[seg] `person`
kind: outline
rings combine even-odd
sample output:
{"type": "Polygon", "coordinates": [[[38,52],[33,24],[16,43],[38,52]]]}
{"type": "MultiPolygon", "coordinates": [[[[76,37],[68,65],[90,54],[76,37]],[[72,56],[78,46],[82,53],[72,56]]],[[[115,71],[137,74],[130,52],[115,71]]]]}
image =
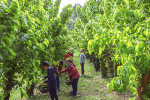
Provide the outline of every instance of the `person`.
{"type": "Polygon", "coordinates": [[[80,56],[80,60],[81,70],[81,75],[84,75],[84,66],[85,60],[85,56],[83,52],[84,52],[84,49],[80,49],[80,54],[81,52],[80,56]]]}
{"type": "MultiPolygon", "coordinates": [[[[60,72],[62,70],[63,62],[62,60],[59,60],[58,64],[59,63],[57,67],[58,67],[58,72],[60,72]]],[[[60,91],[60,87],[59,83],[60,83],[59,79],[59,75],[57,75],[56,78],[57,86],[57,90],[60,91]]]]}
{"type": "Polygon", "coordinates": [[[67,53],[64,55],[64,60],[65,62],[67,58],[70,57],[69,50],[65,52],[67,53]]]}
{"type": "MultiPolygon", "coordinates": [[[[67,54],[64,55],[64,63],[65,62],[68,57],[70,57],[69,53],[68,52],[70,51],[66,51],[67,54]]],[[[65,69],[67,67],[66,63],[63,64],[65,65],[65,69]]]]}
{"type": "Polygon", "coordinates": [[[80,76],[75,64],[75,62],[74,64],[70,58],[68,58],[66,59],[67,67],[65,69],[60,71],[60,73],[68,72],[69,77],[72,79],[72,87],[73,91],[69,92],[71,93],[71,96],[76,96],[77,92],[77,87],[78,81],[80,76]]]}
{"type": "Polygon", "coordinates": [[[43,77],[42,79],[48,78],[48,79],[46,82],[45,80],[43,84],[46,83],[48,83],[49,91],[49,95],[50,93],[51,100],[54,100],[55,97],[55,100],[58,100],[58,97],[56,91],[56,80],[54,74],[55,70],[53,66],[51,67],[50,67],[48,62],[46,61],[44,61],[43,64],[44,69],[48,70],[47,71],[47,76],[43,77]]]}
{"type": "Polygon", "coordinates": [[[73,57],[73,48],[71,48],[70,51],[69,55],[72,57],[73,57]]]}

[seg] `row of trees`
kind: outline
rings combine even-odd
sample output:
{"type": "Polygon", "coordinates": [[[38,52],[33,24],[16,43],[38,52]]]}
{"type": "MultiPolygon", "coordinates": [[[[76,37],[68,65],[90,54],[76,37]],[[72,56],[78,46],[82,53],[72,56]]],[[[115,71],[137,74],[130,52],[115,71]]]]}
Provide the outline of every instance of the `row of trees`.
{"type": "Polygon", "coordinates": [[[77,40],[80,47],[84,48],[86,53],[94,54],[96,58],[101,60],[101,70],[103,75],[107,74],[105,66],[108,62],[109,70],[113,73],[115,69],[115,76],[117,76],[112,79],[111,83],[108,84],[109,92],[113,90],[120,92],[126,92],[128,88],[134,95],[138,94],[138,100],[145,100],[150,98],[150,83],[149,85],[150,79],[150,10],[149,8],[150,4],[149,0],[90,0],[82,7],[78,6],[76,10],[79,18],[77,20],[75,27],[73,36],[77,40]]]}
{"type": "Polygon", "coordinates": [[[2,0],[0,3],[0,84],[0,99],[9,100],[11,91],[14,87],[21,87],[20,92],[21,90],[21,97],[28,97],[28,95],[33,95],[33,90],[36,84],[40,84],[39,78],[42,76],[43,72],[41,65],[44,60],[51,62],[62,59],[63,56],[71,43],[71,39],[68,37],[68,30],[66,27],[66,23],[69,18],[73,13],[73,9],[71,5],[67,5],[60,14],[60,17],[57,17],[59,11],[59,7],[61,0],[57,0],[54,2],[51,0],[2,0]],[[25,83],[28,88],[22,88],[25,83]]]}

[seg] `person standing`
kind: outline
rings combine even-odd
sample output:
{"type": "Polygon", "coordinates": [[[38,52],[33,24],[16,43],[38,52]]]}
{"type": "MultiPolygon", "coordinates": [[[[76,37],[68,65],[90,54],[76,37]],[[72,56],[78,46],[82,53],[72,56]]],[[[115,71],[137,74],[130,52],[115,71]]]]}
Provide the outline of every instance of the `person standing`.
{"type": "Polygon", "coordinates": [[[52,65],[52,67],[50,67],[48,62],[46,61],[44,61],[43,64],[44,69],[48,70],[47,71],[47,76],[43,77],[42,80],[46,78],[49,80],[45,81],[44,82],[44,83],[48,83],[49,91],[49,95],[50,93],[51,100],[54,100],[55,97],[55,100],[58,100],[58,97],[56,91],[56,79],[54,75],[55,69],[52,65]]]}
{"type": "Polygon", "coordinates": [[[71,93],[71,96],[76,96],[77,92],[77,87],[78,81],[80,76],[75,64],[74,64],[70,58],[68,58],[66,59],[67,67],[65,69],[60,71],[60,73],[68,72],[68,74],[72,81],[72,87],[73,91],[69,92],[71,93]]]}
{"type": "Polygon", "coordinates": [[[73,48],[71,48],[70,51],[70,56],[73,57],[73,48]]]}
{"type": "MultiPolygon", "coordinates": [[[[57,66],[58,68],[58,73],[62,70],[63,62],[62,60],[59,60],[59,65],[57,66]]],[[[56,76],[57,86],[57,90],[60,91],[60,87],[59,83],[60,85],[59,75],[56,76]]]]}
{"type": "Polygon", "coordinates": [[[83,53],[84,51],[84,49],[80,49],[80,54],[81,52],[80,56],[80,60],[81,70],[81,75],[84,75],[84,68],[85,58],[85,54],[83,53]]]}

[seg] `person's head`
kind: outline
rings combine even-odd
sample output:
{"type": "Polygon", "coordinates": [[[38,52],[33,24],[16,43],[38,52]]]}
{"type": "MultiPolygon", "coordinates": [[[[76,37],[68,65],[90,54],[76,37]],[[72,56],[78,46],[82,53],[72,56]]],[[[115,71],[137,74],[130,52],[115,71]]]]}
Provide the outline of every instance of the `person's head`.
{"type": "Polygon", "coordinates": [[[84,50],[85,49],[80,49],[80,53],[82,53],[84,50]]]}
{"type": "Polygon", "coordinates": [[[66,60],[66,64],[69,65],[73,62],[70,58],[67,58],[66,60]]]}
{"type": "Polygon", "coordinates": [[[73,52],[70,50],[68,50],[68,54],[71,54],[73,52]]]}
{"type": "Polygon", "coordinates": [[[73,50],[73,48],[70,48],[70,50],[73,50]]]}
{"type": "Polygon", "coordinates": [[[61,60],[59,60],[59,64],[62,65],[63,65],[63,61],[61,60]]]}
{"type": "Polygon", "coordinates": [[[43,66],[47,71],[49,68],[49,63],[46,61],[43,62],[43,66]]]}
{"type": "Polygon", "coordinates": [[[73,52],[73,48],[70,48],[70,51],[73,52]]]}

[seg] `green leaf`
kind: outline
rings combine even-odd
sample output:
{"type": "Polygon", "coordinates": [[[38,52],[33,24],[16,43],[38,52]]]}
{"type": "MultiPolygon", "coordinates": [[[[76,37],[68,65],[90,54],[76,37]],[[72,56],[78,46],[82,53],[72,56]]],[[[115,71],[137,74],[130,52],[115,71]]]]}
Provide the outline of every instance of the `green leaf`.
{"type": "Polygon", "coordinates": [[[114,89],[112,83],[108,83],[107,86],[107,87],[109,90],[108,91],[109,93],[114,89]]]}
{"type": "Polygon", "coordinates": [[[32,43],[29,39],[27,43],[30,48],[32,45],[32,43]]]}
{"type": "Polygon", "coordinates": [[[99,47],[99,55],[103,54],[102,53],[102,49],[103,48],[99,47]]]}
{"type": "Polygon", "coordinates": [[[48,47],[49,43],[49,42],[46,38],[43,43],[44,44],[48,47]]]}
{"type": "Polygon", "coordinates": [[[5,12],[5,13],[9,13],[10,12],[8,7],[6,5],[2,5],[0,3],[0,6],[2,6],[2,7],[5,12]]]}
{"type": "Polygon", "coordinates": [[[17,0],[13,0],[11,3],[10,7],[9,5],[10,11],[11,13],[9,14],[14,15],[11,17],[18,16],[19,15],[18,10],[19,12],[19,4],[17,0]]]}
{"type": "Polygon", "coordinates": [[[150,53],[146,55],[146,57],[149,61],[150,60],[150,53]]]}
{"type": "Polygon", "coordinates": [[[148,28],[145,33],[147,37],[148,36],[150,35],[149,30],[148,28]]]}
{"type": "Polygon", "coordinates": [[[14,59],[16,57],[16,53],[11,49],[9,49],[9,55],[8,55],[10,60],[14,59]]]}
{"type": "Polygon", "coordinates": [[[150,28],[150,17],[146,22],[148,28],[150,28]]]}

